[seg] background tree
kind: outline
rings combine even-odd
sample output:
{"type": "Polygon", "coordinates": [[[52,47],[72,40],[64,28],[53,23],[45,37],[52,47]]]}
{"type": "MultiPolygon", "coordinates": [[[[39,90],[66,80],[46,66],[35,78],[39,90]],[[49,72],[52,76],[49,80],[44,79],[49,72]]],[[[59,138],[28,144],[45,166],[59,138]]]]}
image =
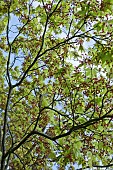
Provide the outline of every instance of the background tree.
{"type": "Polygon", "coordinates": [[[1,170],[9,169],[20,170],[52,169],[52,167],[56,162],[59,170],[64,169],[67,165],[73,169],[75,163],[82,166],[82,170],[88,167],[113,168],[113,163],[112,157],[113,151],[113,62],[113,18],[112,14],[113,8],[113,4],[112,0],[103,0],[99,1],[93,0],[88,1],[72,0],[55,0],[51,1],[47,0],[9,0],[3,1],[1,0],[0,11],[1,20],[0,25],[1,29],[0,56],[0,118],[1,128],[0,132],[1,160],[1,170]],[[76,66],[70,63],[70,59],[77,62],[76,66]]]}

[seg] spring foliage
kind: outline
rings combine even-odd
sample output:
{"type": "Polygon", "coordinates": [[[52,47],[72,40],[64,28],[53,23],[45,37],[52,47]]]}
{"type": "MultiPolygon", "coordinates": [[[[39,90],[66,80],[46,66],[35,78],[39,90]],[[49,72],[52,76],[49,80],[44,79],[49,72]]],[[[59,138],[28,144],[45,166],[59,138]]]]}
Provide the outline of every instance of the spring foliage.
{"type": "Polygon", "coordinates": [[[0,144],[1,170],[9,169],[18,170],[28,170],[51,169],[55,163],[59,170],[64,170],[67,166],[74,169],[74,164],[80,165],[83,169],[88,168],[103,167],[112,168],[113,164],[112,154],[113,156],[113,18],[112,14],[113,8],[113,0],[107,0],[98,1],[94,0],[55,0],[51,1],[47,0],[1,0],[0,9],[0,40],[0,122],[1,126],[0,133],[0,144]]]}

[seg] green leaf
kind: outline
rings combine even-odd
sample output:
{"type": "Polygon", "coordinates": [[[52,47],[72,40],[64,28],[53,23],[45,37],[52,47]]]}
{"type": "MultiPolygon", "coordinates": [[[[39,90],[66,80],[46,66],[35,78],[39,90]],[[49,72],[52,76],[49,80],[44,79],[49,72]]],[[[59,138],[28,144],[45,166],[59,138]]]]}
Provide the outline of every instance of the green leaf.
{"type": "Polygon", "coordinates": [[[18,1],[0,0],[0,34],[0,96],[0,142],[5,150],[0,153],[4,165],[7,165],[7,160],[9,159],[8,169],[23,169],[30,170],[35,168],[42,169],[51,169],[58,164],[58,169],[65,169],[70,168],[75,164],[80,165],[82,169],[94,169],[93,165],[98,166],[100,161],[104,167],[111,161],[113,139],[112,138],[112,131],[113,123],[112,119],[113,91],[112,85],[113,77],[113,36],[113,5],[112,0],[95,1],[93,0],[89,2],[85,1],[61,1],[57,0],[53,1],[45,0],[32,1],[24,0],[18,1]]]}

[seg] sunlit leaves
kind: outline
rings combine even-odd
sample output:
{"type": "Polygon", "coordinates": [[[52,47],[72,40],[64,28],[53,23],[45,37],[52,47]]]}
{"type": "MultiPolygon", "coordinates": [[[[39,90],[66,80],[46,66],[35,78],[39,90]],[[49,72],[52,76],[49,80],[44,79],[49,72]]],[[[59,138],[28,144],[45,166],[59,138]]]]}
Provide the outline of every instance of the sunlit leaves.
{"type": "Polygon", "coordinates": [[[66,166],[73,168],[75,163],[83,168],[90,167],[90,169],[95,166],[104,165],[111,161],[112,149],[113,139],[112,141],[113,119],[113,103],[112,99],[113,87],[113,50],[112,45],[113,39],[112,16],[112,2],[105,0],[101,2],[93,0],[89,2],[85,0],[81,1],[77,0],[76,2],[72,0],[68,1],[31,1],[25,0],[15,1],[2,1],[1,14],[1,37],[0,47],[1,49],[0,56],[0,122],[2,125],[2,139],[3,144],[2,149],[2,161],[6,164],[7,158],[11,155],[9,162],[9,168],[16,169],[40,169],[47,168],[51,169],[55,162],[60,169],[66,169],[66,166]]]}

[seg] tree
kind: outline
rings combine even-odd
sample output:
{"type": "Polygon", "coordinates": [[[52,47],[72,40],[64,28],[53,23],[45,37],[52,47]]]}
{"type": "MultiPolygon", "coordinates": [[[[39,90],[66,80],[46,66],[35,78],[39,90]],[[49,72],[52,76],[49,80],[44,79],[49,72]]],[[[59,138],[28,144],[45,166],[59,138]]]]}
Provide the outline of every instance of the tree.
{"type": "Polygon", "coordinates": [[[0,64],[0,121],[1,125],[0,136],[0,140],[1,170],[9,169],[16,170],[22,170],[51,169],[56,162],[59,170],[64,169],[67,165],[73,169],[75,163],[82,166],[82,169],[96,167],[108,167],[109,169],[113,167],[113,161],[112,157],[113,153],[113,88],[113,18],[112,14],[113,8],[113,4],[112,0],[104,0],[100,1],[92,0],[88,1],[84,0],[52,0],[54,1],[44,0],[32,1],[26,0],[1,0],[1,20],[0,64]],[[70,60],[77,61],[76,67],[70,63],[70,60]]]}

